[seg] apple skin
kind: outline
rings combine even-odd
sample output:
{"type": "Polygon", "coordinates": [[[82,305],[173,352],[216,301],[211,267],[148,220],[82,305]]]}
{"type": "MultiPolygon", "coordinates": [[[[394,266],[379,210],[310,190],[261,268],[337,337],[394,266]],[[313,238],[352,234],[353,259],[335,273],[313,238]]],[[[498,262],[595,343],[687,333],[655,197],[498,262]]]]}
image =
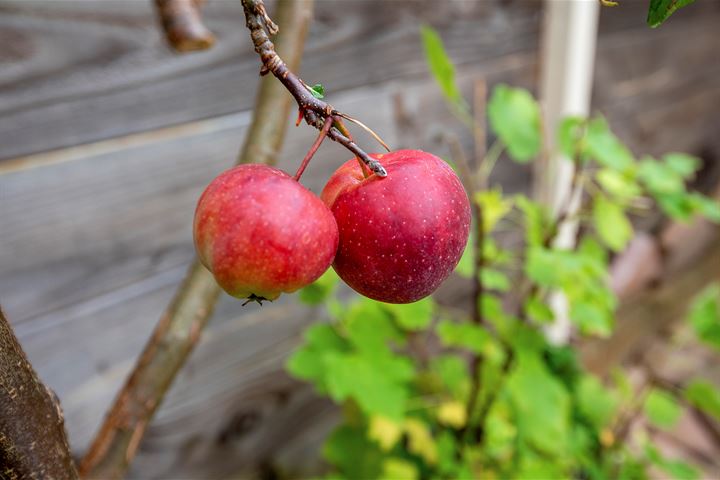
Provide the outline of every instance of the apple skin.
{"type": "Polygon", "coordinates": [[[373,174],[365,179],[357,161],[353,159],[342,165],[331,177],[320,196],[332,211],[338,224],[340,240],[333,266],[338,275],[353,289],[370,298],[388,303],[411,303],[434,292],[455,268],[467,243],[471,221],[471,209],[467,194],[457,176],[445,162],[432,154],[417,150],[400,150],[388,154],[371,154],[387,169],[387,178],[380,178],[373,174]]]}
{"type": "Polygon", "coordinates": [[[293,292],[319,278],[329,267],[337,250],[338,240],[338,229],[333,215],[320,199],[283,171],[262,164],[244,164],[225,171],[213,180],[200,197],[195,213],[193,229],[195,246],[201,261],[213,274],[219,285],[233,297],[257,300],[274,300],[282,293],[293,292]]]}

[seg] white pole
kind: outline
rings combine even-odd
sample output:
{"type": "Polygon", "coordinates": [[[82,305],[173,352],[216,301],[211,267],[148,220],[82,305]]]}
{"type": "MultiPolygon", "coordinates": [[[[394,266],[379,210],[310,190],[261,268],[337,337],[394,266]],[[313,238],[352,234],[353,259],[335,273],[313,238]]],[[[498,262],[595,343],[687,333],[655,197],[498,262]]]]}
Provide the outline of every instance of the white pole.
{"type": "MultiPolygon", "coordinates": [[[[590,107],[599,9],[599,0],[546,0],[542,36],[540,93],[545,129],[545,144],[548,152],[556,152],[556,129],[561,119],[570,115],[588,116],[590,107]]],[[[570,196],[571,181],[574,169],[570,160],[560,155],[551,154],[545,162],[537,162],[535,169],[535,197],[547,205],[556,213],[570,196]]],[[[560,293],[554,293],[549,300],[555,315],[555,322],[545,332],[551,342],[563,344],[568,341],[571,329],[566,299],[560,293]]],[[[577,226],[576,222],[564,222],[554,244],[559,247],[573,247],[577,226]]],[[[571,202],[571,212],[579,207],[579,196],[573,195],[571,202]]]]}

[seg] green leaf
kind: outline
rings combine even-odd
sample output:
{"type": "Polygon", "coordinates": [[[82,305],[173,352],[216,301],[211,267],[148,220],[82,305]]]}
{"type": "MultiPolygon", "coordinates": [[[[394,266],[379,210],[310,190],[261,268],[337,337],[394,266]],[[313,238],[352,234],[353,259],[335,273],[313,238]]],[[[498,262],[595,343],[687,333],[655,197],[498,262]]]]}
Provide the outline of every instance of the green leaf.
{"type": "Polygon", "coordinates": [[[559,151],[567,157],[573,159],[578,153],[580,149],[580,143],[584,135],[586,119],[579,117],[574,117],[570,116],[562,119],[557,128],[557,142],[559,151]]]}
{"type": "Polygon", "coordinates": [[[591,375],[584,375],[577,386],[577,390],[578,404],[580,411],[597,429],[601,429],[609,424],[613,417],[619,404],[619,399],[610,390],[606,389],[596,377],[591,375]]]}
{"type": "Polygon", "coordinates": [[[682,177],[684,179],[688,179],[693,177],[695,173],[701,165],[701,161],[696,157],[683,153],[670,153],[663,156],[663,160],[666,166],[682,177]]]}
{"type": "Polygon", "coordinates": [[[430,70],[446,99],[457,108],[466,111],[467,107],[463,99],[455,79],[455,68],[444,47],[442,40],[436,31],[432,28],[422,24],[421,29],[422,42],[426,61],[430,70]]]}
{"type": "Polygon", "coordinates": [[[428,327],[431,322],[434,309],[434,303],[431,297],[427,297],[419,301],[407,304],[382,304],[382,308],[389,312],[399,326],[405,330],[414,331],[422,330],[428,327]]]}
{"type": "Polygon", "coordinates": [[[600,271],[606,271],[608,262],[608,251],[598,243],[594,238],[587,236],[581,240],[577,250],[585,262],[595,264],[600,271]]]}
{"type": "Polygon", "coordinates": [[[500,186],[489,190],[485,190],[476,193],[474,199],[478,204],[482,212],[483,222],[483,230],[486,234],[492,232],[494,228],[497,224],[505,215],[511,211],[514,202],[512,198],[504,199],[500,186]]]}
{"type": "Polygon", "coordinates": [[[327,374],[327,389],[331,397],[336,401],[341,402],[349,398],[354,399],[363,411],[370,415],[375,414],[383,416],[396,421],[402,420],[406,402],[409,394],[407,382],[413,375],[412,365],[408,365],[409,360],[403,357],[380,356],[363,356],[355,354],[345,355],[329,354],[324,357],[327,374]]]}
{"type": "Polygon", "coordinates": [[[437,440],[438,462],[437,466],[440,473],[446,477],[457,478],[455,474],[459,466],[457,462],[456,443],[454,436],[448,431],[444,429],[438,436],[437,440]]]}
{"type": "Polygon", "coordinates": [[[662,193],[654,194],[655,200],[662,211],[672,219],[680,221],[686,221],[690,219],[694,213],[696,209],[693,204],[690,197],[685,192],[673,193],[662,193]]]}
{"type": "Polygon", "coordinates": [[[528,249],[525,271],[530,279],[541,286],[552,287],[558,287],[568,278],[578,273],[582,266],[577,255],[573,252],[562,250],[555,250],[538,247],[528,249]]]}
{"type": "Polygon", "coordinates": [[[494,290],[502,292],[507,292],[510,288],[510,282],[506,274],[498,270],[487,268],[482,268],[481,275],[483,287],[489,290],[494,290]]]}
{"type": "Polygon", "coordinates": [[[607,337],[612,333],[613,321],[613,317],[608,310],[593,302],[577,301],[571,301],[570,316],[572,321],[579,326],[581,333],[588,335],[593,335],[601,337],[607,337]]]}
{"type": "Polygon", "coordinates": [[[524,311],[531,320],[541,324],[546,324],[552,322],[554,318],[553,312],[547,304],[541,299],[536,296],[533,296],[527,300],[524,306],[524,311]]]}
{"type": "Polygon", "coordinates": [[[717,199],[706,196],[696,192],[691,192],[688,197],[688,201],[693,211],[701,215],[711,221],[716,223],[720,223],[720,203],[717,199]]]}
{"type": "Polygon", "coordinates": [[[720,351],[720,283],[715,282],[703,290],[693,301],[689,310],[689,320],[698,338],[702,341],[720,351]]]}
{"type": "Polygon", "coordinates": [[[621,206],[608,200],[602,194],[595,197],[593,205],[593,220],[595,228],[602,241],[610,248],[615,251],[619,251],[623,250],[633,235],[633,229],[632,225],[626,216],[621,206]]]}
{"type": "Polygon", "coordinates": [[[659,427],[665,429],[671,429],[677,422],[682,412],[677,400],[670,394],[664,390],[656,389],[652,389],[647,396],[644,405],[644,412],[650,422],[659,427]]]}
{"type": "Polygon", "coordinates": [[[408,450],[413,453],[419,456],[427,463],[431,465],[437,463],[438,457],[437,446],[428,425],[416,418],[407,418],[405,421],[405,429],[408,439],[408,450]]]}
{"type": "Polygon", "coordinates": [[[381,473],[383,454],[375,443],[369,440],[360,428],[343,425],[335,430],[325,442],[322,452],[324,457],[328,462],[337,467],[348,480],[366,480],[372,478],[378,478],[381,473]]]}
{"type": "Polygon", "coordinates": [[[536,480],[561,479],[570,478],[567,473],[563,471],[562,465],[558,462],[547,458],[547,456],[539,455],[531,451],[524,451],[520,459],[517,472],[514,476],[514,478],[530,480],[536,480]]]}
{"type": "Polygon", "coordinates": [[[373,354],[389,352],[388,342],[392,340],[400,342],[404,339],[401,333],[395,326],[382,304],[368,299],[364,299],[351,306],[344,319],[343,324],[349,341],[358,350],[373,354]]]}
{"type": "Polygon", "coordinates": [[[479,303],[482,315],[486,319],[496,325],[501,322],[506,322],[508,318],[504,312],[501,300],[497,297],[486,292],[482,297],[479,303]]]}
{"type": "Polygon", "coordinates": [[[408,461],[400,458],[388,458],[383,462],[381,480],[415,480],[421,477],[417,467],[414,463],[408,461]]]}
{"type": "Polygon", "coordinates": [[[463,253],[454,272],[460,276],[466,278],[470,278],[473,276],[474,268],[474,232],[471,230],[470,234],[463,253]]]}
{"type": "Polygon", "coordinates": [[[702,380],[692,380],[685,388],[684,394],[687,401],[694,406],[709,415],[713,416],[716,420],[720,421],[720,391],[712,383],[702,380]]]}
{"type": "Polygon", "coordinates": [[[549,216],[547,210],[541,205],[528,199],[523,195],[517,195],[515,198],[515,203],[524,214],[525,218],[525,225],[526,241],[529,246],[538,246],[542,244],[549,226],[549,216]]]}
{"type": "Polygon", "coordinates": [[[695,480],[699,478],[699,472],[692,466],[684,462],[676,460],[671,460],[664,457],[656,447],[650,444],[645,444],[645,451],[646,455],[650,461],[652,463],[669,475],[674,480],[695,480]]]}
{"type": "Polygon", "coordinates": [[[328,354],[340,353],[349,351],[349,344],[339,336],[333,327],[327,324],[315,324],[305,331],[304,335],[306,344],[294,352],[288,361],[286,367],[289,373],[297,378],[313,381],[320,391],[325,390],[325,378],[326,372],[324,360],[324,356],[328,354]]]}
{"type": "Polygon", "coordinates": [[[605,118],[598,117],[590,121],[587,127],[585,141],[585,149],[584,153],[594,159],[603,166],[623,172],[630,171],[634,165],[634,157],[627,147],[619,141],[615,135],[611,132],[605,118]]]}
{"type": "Polygon", "coordinates": [[[507,402],[501,401],[497,401],[491,407],[488,413],[485,428],[485,433],[487,453],[493,458],[509,460],[513,453],[518,432],[517,428],[512,418],[511,406],[507,402]]]}
{"type": "Polygon", "coordinates": [[[597,181],[606,192],[621,201],[628,201],[641,195],[642,191],[633,179],[622,173],[612,169],[604,168],[599,171],[596,175],[597,181]]]}
{"type": "Polygon", "coordinates": [[[685,187],[683,177],[675,170],[665,163],[656,160],[650,157],[645,157],[639,164],[637,174],[639,178],[646,186],[649,191],[656,197],[663,194],[681,193],[685,191],[685,187]]]}
{"type": "Polygon", "coordinates": [[[309,88],[310,93],[316,98],[320,99],[324,98],[324,89],[323,85],[318,83],[309,88]]]}
{"type": "Polygon", "coordinates": [[[493,130],[505,145],[510,156],[517,162],[526,163],[539,153],[541,145],[540,110],[537,103],[529,92],[523,89],[513,88],[501,84],[495,87],[487,107],[489,121],[493,130]]]}
{"type": "Polygon", "coordinates": [[[467,365],[462,359],[455,355],[445,354],[433,358],[430,363],[430,370],[437,375],[444,388],[456,398],[464,399],[469,390],[470,384],[470,379],[467,365]]]}
{"type": "Polygon", "coordinates": [[[507,379],[507,389],[510,396],[517,420],[517,426],[520,433],[525,439],[537,449],[548,454],[561,455],[566,449],[569,436],[570,400],[568,393],[560,382],[548,372],[539,356],[521,351],[515,367],[507,379]]]}
{"type": "Polygon", "coordinates": [[[680,8],[688,5],[694,2],[696,0],[650,0],[648,12],[647,22],[650,27],[655,28],[665,22],[670,15],[680,8]]]}
{"type": "Polygon", "coordinates": [[[325,301],[333,292],[339,281],[339,278],[333,269],[329,268],[321,277],[311,284],[301,289],[299,293],[299,299],[304,303],[311,305],[316,305],[325,301]]]}
{"type": "Polygon", "coordinates": [[[469,323],[457,323],[447,320],[442,320],[437,327],[437,332],[443,344],[448,347],[461,347],[477,353],[484,353],[491,343],[491,338],[488,332],[480,326],[469,323]]]}

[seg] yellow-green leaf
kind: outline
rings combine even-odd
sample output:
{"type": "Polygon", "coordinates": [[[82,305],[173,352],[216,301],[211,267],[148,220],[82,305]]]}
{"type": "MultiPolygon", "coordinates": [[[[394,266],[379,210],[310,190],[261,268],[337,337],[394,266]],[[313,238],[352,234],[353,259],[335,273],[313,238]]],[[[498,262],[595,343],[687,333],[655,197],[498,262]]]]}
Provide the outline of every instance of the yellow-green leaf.
{"type": "Polygon", "coordinates": [[[615,251],[619,251],[623,250],[633,235],[633,229],[632,225],[625,214],[621,206],[608,200],[603,195],[599,195],[594,199],[593,210],[593,220],[595,228],[601,240],[610,248],[615,251]]]}
{"type": "Polygon", "coordinates": [[[403,430],[401,425],[383,416],[377,415],[373,415],[370,420],[368,434],[369,438],[377,442],[382,450],[389,451],[395,445],[402,435],[403,430]]]}
{"type": "Polygon", "coordinates": [[[409,440],[408,447],[409,451],[423,458],[427,463],[432,465],[437,462],[437,446],[431,433],[427,425],[421,421],[415,418],[409,418],[405,420],[404,428],[409,440]]]}
{"type": "Polygon", "coordinates": [[[438,421],[443,424],[456,428],[461,428],[467,423],[467,412],[464,404],[458,401],[448,401],[440,404],[438,408],[437,415],[438,421]]]}
{"type": "Polygon", "coordinates": [[[485,233],[492,232],[494,228],[501,219],[511,211],[514,203],[512,198],[504,198],[500,187],[475,193],[474,199],[481,209],[483,220],[483,230],[485,233]]]}

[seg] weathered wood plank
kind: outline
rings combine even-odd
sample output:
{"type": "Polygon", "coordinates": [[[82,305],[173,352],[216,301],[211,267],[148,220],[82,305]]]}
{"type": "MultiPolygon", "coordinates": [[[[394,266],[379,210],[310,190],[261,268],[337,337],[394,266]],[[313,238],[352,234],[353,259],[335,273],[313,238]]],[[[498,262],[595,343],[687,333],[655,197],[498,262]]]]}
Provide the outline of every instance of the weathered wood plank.
{"type": "MultiPolygon", "coordinates": [[[[231,166],[248,120],[248,115],[240,114],[212,121],[197,134],[186,134],[178,138],[167,137],[123,150],[123,141],[104,153],[71,161],[62,161],[38,168],[6,172],[0,176],[3,228],[0,232],[0,299],[15,323],[19,325],[38,316],[36,323],[44,324],[50,321],[44,314],[60,306],[91,302],[95,297],[187,262],[192,254],[191,227],[195,203],[205,185],[219,172],[231,166]]],[[[388,89],[366,90],[346,93],[342,98],[352,112],[357,111],[392,143],[393,131],[388,89]],[[379,104],[366,106],[368,98],[375,98],[379,104]]],[[[308,187],[318,193],[328,175],[318,173],[329,171],[347,159],[348,153],[330,141],[318,153],[303,179],[308,187]]],[[[281,159],[280,167],[292,172],[317,134],[311,128],[291,128],[281,159]]],[[[358,140],[369,146],[373,145],[365,134],[358,132],[358,140]]],[[[37,163],[27,159],[19,165],[37,163]]]]}
{"type": "MultiPolygon", "coordinates": [[[[178,56],[169,51],[161,41],[149,2],[19,2],[4,6],[0,27],[14,46],[8,55],[8,67],[0,69],[0,158],[6,158],[249,109],[252,104],[259,65],[244,28],[244,18],[238,2],[209,2],[205,11],[208,26],[218,34],[218,45],[209,52],[178,56]]],[[[340,9],[336,2],[318,2],[316,19],[307,46],[303,69],[310,81],[322,80],[330,93],[393,79],[426,74],[418,40],[417,23],[440,18],[439,27],[452,54],[462,64],[480,64],[507,54],[532,48],[537,27],[538,6],[533,4],[487,5],[462,2],[393,2],[343,1],[340,9]]]]}

